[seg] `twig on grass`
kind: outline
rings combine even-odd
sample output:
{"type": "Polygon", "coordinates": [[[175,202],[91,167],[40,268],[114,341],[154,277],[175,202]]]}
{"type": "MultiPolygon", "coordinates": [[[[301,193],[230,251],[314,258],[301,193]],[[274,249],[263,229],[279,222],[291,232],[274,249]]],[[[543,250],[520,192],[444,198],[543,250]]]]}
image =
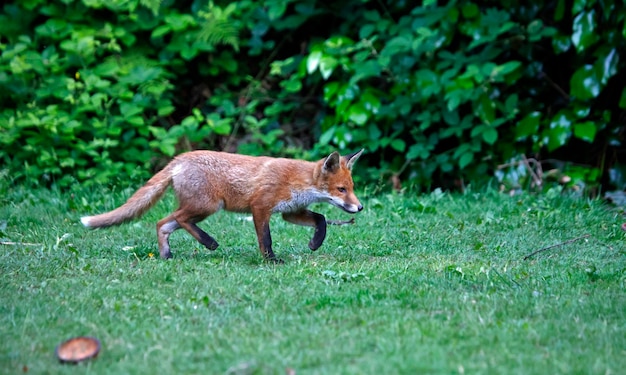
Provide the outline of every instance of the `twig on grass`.
{"type": "Polygon", "coordinates": [[[39,246],[43,244],[33,243],[14,242],[12,241],[0,241],[0,245],[19,246],[39,246]]]}
{"type": "Polygon", "coordinates": [[[495,272],[497,276],[498,276],[510,286],[512,285],[509,281],[509,280],[513,282],[517,287],[521,288],[522,286],[516,281],[512,278],[508,278],[510,279],[508,280],[499,273],[496,269],[492,267],[491,270],[495,272]]]}
{"type": "Polygon", "coordinates": [[[585,235],[568,240],[560,243],[542,248],[531,253],[527,255],[522,260],[526,260],[535,255],[539,253],[556,247],[575,242],[576,241],[586,238],[590,236],[590,234],[585,234],[585,235]]]}
{"type": "Polygon", "coordinates": [[[351,218],[350,220],[327,220],[327,224],[332,225],[343,225],[354,224],[355,222],[355,218],[351,218]]]}

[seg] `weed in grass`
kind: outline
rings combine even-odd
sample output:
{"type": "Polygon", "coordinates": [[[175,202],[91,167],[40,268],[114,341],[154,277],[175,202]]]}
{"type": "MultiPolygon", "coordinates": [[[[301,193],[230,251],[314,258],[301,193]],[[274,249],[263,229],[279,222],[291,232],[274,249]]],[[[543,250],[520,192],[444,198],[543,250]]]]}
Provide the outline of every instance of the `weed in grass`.
{"type": "MultiPolygon", "coordinates": [[[[368,199],[353,225],[330,227],[326,243],[315,253],[306,248],[311,229],[294,226],[275,218],[272,222],[275,249],[287,263],[280,266],[268,264],[259,257],[254,230],[245,216],[220,213],[203,222],[222,246],[210,253],[185,234],[173,235],[174,260],[164,261],[155,256],[154,223],[175,205],[171,196],[137,222],[105,230],[87,231],[77,221],[82,214],[114,208],[131,192],[115,198],[100,193],[76,192],[71,197],[55,192],[17,190],[4,197],[0,215],[0,373],[60,374],[77,371],[55,361],[54,346],[71,336],[88,335],[99,337],[103,347],[97,359],[78,366],[78,371],[103,374],[185,373],[232,374],[505,373],[509,374],[618,373],[626,366],[626,259],[620,215],[600,202],[553,195],[507,197],[491,191],[476,194],[386,195],[368,199]],[[557,244],[526,259],[527,254],[557,244]]],[[[323,205],[317,208],[329,218],[341,218],[343,213],[323,205]]]]}

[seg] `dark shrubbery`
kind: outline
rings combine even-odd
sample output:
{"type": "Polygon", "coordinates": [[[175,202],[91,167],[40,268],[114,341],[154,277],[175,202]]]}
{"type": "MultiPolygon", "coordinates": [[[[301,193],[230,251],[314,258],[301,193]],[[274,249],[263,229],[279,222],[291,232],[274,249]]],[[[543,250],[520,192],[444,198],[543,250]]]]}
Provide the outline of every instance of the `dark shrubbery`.
{"type": "Polygon", "coordinates": [[[524,155],[541,160],[559,159],[552,164],[576,179],[594,184],[613,176],[613,184],[624,185],[619,160],[624,141],[626,10],[616,1],[588,1],[490,2],[453,1],[443,6],[429,0],[418,6],[402,1],[238,1],[234,2],[127,0],[54,1],[32,0],[5,5],[0,20],[0,159],[16,183],[68,186],[75,182],[98,184],[130,178],[145,178],[162,159],[194,147],[278,155],[318,157],[332,148],[347,149],[366,148],[371,155],[367,179],[395,178],[424,186],[440,185],[447,179],[476,181],[496,173],[503,182],[522,185],[528,170],[515,168],[524,155]],[[513,168],[497,170],[497,166],[506,162],[513,168]]]}

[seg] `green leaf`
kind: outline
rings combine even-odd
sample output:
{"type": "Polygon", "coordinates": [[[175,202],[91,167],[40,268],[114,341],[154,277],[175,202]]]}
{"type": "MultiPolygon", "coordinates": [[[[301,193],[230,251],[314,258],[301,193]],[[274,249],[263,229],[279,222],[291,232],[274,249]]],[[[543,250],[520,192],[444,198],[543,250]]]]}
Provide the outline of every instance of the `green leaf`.
{"type": "Polygon", "coordinates": [[[268,17],[270,21],[275,21],[279,19],[284,13],[286,9],[287,3],[288,2],[275,1],[271,1],[273,2],[268,2],[269,6],[267,12],[268,17]]]}
{"type": "Polygon", "coordinates": [[[462,10],[462,15],[466,18],[472,18],[477,17],[480,13],[479,14],[479,9],[477,5],[473,3],[467,3],[462,7],[461,12],[462,10]]]}
{"type": "Polygon", "coordinates": [[[482,124],[474,127],[473,127],[470,133],[471,137],[475,137],[483,133],[483,132],[486,127],[486,125],[482,124]]]}
{"type": "Polygon", "coordinates": [[[572,6],[572,14],[576,14],[584,10],[587,0],[574,0],[572,6]]]}
{"type": "Polygon", "coordinates": [[[361,96],[359,101],[363,104],[364,108],[368,111],[373,114],[377,114],[381,106],[381,102],[378,96],[374,92],[373,90],[366,90],[361,96]]]}
{"type": "Polygon", "coordinates": [[[124,119],[127,120],[125,121],[132,125],[139,126],[144,125],[144,121],[143,117],[139,116],[134,116],[132,117],[124,119]]]}
{"type": "MultiPolygon", "coordinates": [[[[410,52],[413,41],[412,34],[406,33],[399,36],[393,38],[385,43],[385,46],[380,53],[380,56],[384,58],[386,57],[390,57],[410,52]]],[[[381,65],[386,65],[381,62],[381,65]]]]}
{"type": "Polygon", "coordinates": [[[487,124],[492,124],[495,119],[495,104],[486,94],[482,94],[480,99],[474,102],[475,106],[475,111],[477,115],[481,118],[481,120],[487,124]]]}
{"type": "Polygon", "coordinates": [[[377,140],[382,136],[382,132],[381,131],[376,124],[372,123],[368,126],[367,132],[368,138],[373,140],[377,140]]]}
{"type": "Polygon", "coordinates": [[[231,133],[232,128],[229,122],[231,120],[229,119],[225,119],[224,121],[220,121],[213,126],[213,130],[216,134],[221,135],[227,135],[231,133]]]}
{"type": "Polygon", "coordinates": [[[423,160],[429,157],[430,155],[430,151],[421,143],[418,143],[411,145],[406,155],[406,158],[411,160],[418,159],[418,158],[423,160]]]}
{"type": "Polygon", "coordinates": [[[447,99],[447,107],[448,111],[452,112],[453,111],[460,105],[461,101],[460,95],[459,94],[454,92],[449,92],[451,93],[446,94],[447,99]]]}
{"type": "Polygon", "coordinates": [[[361,103],[356,104],[351,106],[348,111],[349,115],[349,119],[358,125],[364,125],[367,121],[369,117],[369,113],[361,103]]]}
{"type": "Polygon", "coordinates": [[[164,140],[164,141],[158,143],[158,146],[161,152],[166,155],[172,157],[175,153],[175,144],[164,140]]]}
{"type": "Polygon", "coordinates": [[[352,85],[358,82],[359,80],[370,77],[375,77],[380,76],[382,70],[380,65],[378,61],[374,60],[369,60],[362,63],[354,65],[355,73],[351,78],[349,84],[352,85]]]}
{"type": "Polygon", "coordinates": [[[601,84],[606,85],[609,79],[613,76],[618,72],[619,55],[617,52],[616,48],[613,48],[604,56],[599,57],[595,65],[595,68],[598,74],[601,78],[601,84]]]}
{"type": "Polygon", "coordinates": [[[415,74],[415,84],[419,92],[424,98],[428,98],[437,94],[441,91],[441,86],[439,83],[439,77],[436,73],[431,70],[427,69],[419,69],[415,74]]]}
{"type": "Polygon", "coordinates": [[[294,79],[290,79],[288,80],[284,80],[280,82],[280,86],[284,88],[287,92],[294,93],[295,93],[299,92],[302,88],[302,83],[300,80],[294,79]]]}
{"type": "Polygon", "coordinates": [[[245,115],[244,118],[245,123],[253,127],[258,127],[259,125],[259,121],[255,116],[249,115],[245,115]]]}
{"type": "Polygon", "coordinates": [[[447,108],[443,108],[442,112],[441,112],[443,119],[447,124],[453,126],[451,127],[456,127],[460,122],[460,116],[457,110],[448,110],[447,108]]]}
{"type": "Polygon", "coordinates": [[[531,135],[537,134],[541,117],[541,113],[537,111],[529,114],[520,121],[515,128],[515,133],[517,141],[522,140],[531,135]]]}
{"type": "Polygon", "coordinates": [[[36,33],[41,36],[50,37],[56,40],[58,40],[63,37],[66,36],[71,28],[68,28],[68,24],[65,20],[61,19],[51,18],[44,23],[34,29],[36,33]]]}
{"type": "Polygon", "coordinates": [[[591,143],[594,141],[597,130],[595,123],[591,121],[579,123],[574,124],[574,135],[575,137],[591,143]]]}
{"type": "Polygon", "coordinates": [[[335,134],[336,128],[337,130],[336,126],[332,126],[323,133],[321,135],[319,139],[320,144],[325,145],[329,144],[331,140],[332,140],[335,134]]]}
{"type": "Polygon", "coordinates": [[[319,51],[314,51],[309,54],[306,65],[307,67],[307,72],[310,74],[314,72],[318,67],[320,65],[320,61],[323,55],[321,51],[317,50],[319,51]]]}
{"type": "Polygon", "coordinates": [[[564,35],[558,34],[560,35],[555,35],[552,39],[552,46],[555,53],[563,53],[567,51],[570,47],[572,42],[571,43],[571,39],[566,35],[564,35]]]}
{"type": "Polygon", "coordinates": [[[530,35],[532,37],[533,35],[540,34],[544,26],[544,25],[541,19],[535,19],[529,23],[527,27],[527,31],[530,35]]]}
{"type": "Polygon", "coordinates": [[[490,75],[493,78],[504,76],[514,71],[521,66],[521,62],[517,61],[510,61],[506,63],[495,67],[494,68],[490,75]]]}
{"type": "Polygon", "coordinates": [[[578,69],[573,75],[570,81],[570,94],[575,97],[581,100],[588,100],[597,97],[600,93],[602,86],[600,77],[598,77],[597,70],[591,65],[585,65],[578,69]]]}
{"type": "Polygon", "coordinates": [[[390,144],[391,147],[395,150],[399,152],[404,152],[405,148],[406,148],[406,144],[404,141],[404,140],[396,138],[390,144]]]}
{"type": "Polygon", "coordinates": [[[351,39],[345,36],[333,36],[326,40],[324,43],[326,46],[332,49],[338,49],[343,47],[350,46],[354,45],[354,41],[351,39]]]}
{"type": "Polygon", "coordinates": [[[158,108],[157,113],[159,117],[164,117],[169,115],[174,112],[175,108],[175,107],[171,105],[166,105],[168,106],[163,106],[158,108]]]}
{"type": "Polygon", "coordinates": [[[94,67],[93,71],[95,75],[100,76],[113,76],[120,71],[120,66],[119,62],[115,59],[108,59],[94,67]]]}
{"type": "Polygon", "coordinates": [[[498,137],[498,133],[496,129],[492,127],[485,127],[484,131],[482,133],[482,137],[485,142],[486,143],[492,145],[495,143],[498,137]]]}
{"type": "Polygon", "coordinates": [[[337,91],[337,97],[338,101],[343,102],[349,102],[356,98],[357,95],[359,90],[358,91],[358,86],[353,86],[345,84],[337,91]]]}
{"type": "Polygon", "coordinates": [[[583,51],[598,41],[599,37],[595,31],[596,28],[595,9],[587,12],[582,12],[575,17],[573,23],[573,32],[571,38],[574,45],[579,53],[583,51]]]}
{"type": "Polygon", "coordinates": [[[171,31],[171,27],[170,26],[166,24],[167,25],[162,25],[157,27],[153,30],[151,34],[151,38],[159,38],[165,35],[171,31]]]}
{"type": "Polygon", "coordinates": [[[187,29],[189,26],[196,25],[196,21],[191,14],[181,14],[172,12],[165,17],[165,21],[170,27],[174,31],[181,31],[187,29]]]}
{"type": "Polygon", "coordinates": [[[339,83],[337,82],[330,82],[325,85],[324,86],[323,90],[324,100],[328,103],[330,103],[331,99],[333,99],[339,88],[339,83]]]}
{"type": "Polygon", "coordinates": [[[509,96],[508,96],[505,102],[505,107],[506,115],[511,117],[516,114],[518,110],[517,107],[518,103],[518,99],[519,99],[517,94],[513,94],[509,96]]]}
{"type": "Polygon", "coordinates": [[[122,83],[132,85],[141,85],[152,80],[158,80],[162,78],[163,69],[158,67],[133,67],[129,74],[119,78],[119,82],[122,83]]]}
{"type": "Polygon", "coordinates": [[[120,102],[120,112],[124,118],[124,119],[128,120],[129,118],[139,114],[143,112],[144,108],[140,106],[133,103],[122,102],[121,104],[120,102]]]}
{"type": "Polygon", "coordinates": [[[562,20],[563,17],[565,12],[565,0],[558,0],[557,3],[556,8],[554,12],[554,21],[558,21],[562,20]]]}
{"type": "Polygon", "coordinates": [[[325,55],[321,58],[319,64],[319,69],[322,76],[325,80],[329,78],[335,68],[338,64],[338,62],[334,57],[325,55]]]}
{"type": "MultiPolygon", "coordinates": [[[[198,120],[194,117],[196,116],[188,116],[181,121],[181,126],[184,127],[197,127],[198,125],[198,120]]],[[[173,127],[169,130],[173,129],[175,127],[173,127]]]]}
{"type": "Polygon", "coordinates": [[[362,39],[368,38],[375,30],[375,25],[373,24],[364,24],[359,31],[359,38],[362,39]]]}
{"type": "Polygon", "coordinates": [[[474,154],[470,151],[466,151],[468,152],[463,153],[460,158],[459,161],[459,165],[461,169],[463,169],[472,162],[474,158],[474,154]]]}
{"type": "Polygon", "coordinates": [[[188,61],[193,59],[197,54],[198,53],[197,49],[189,45],[183,45],[180,51],[180,54],[183,59],[188,60],[188,61]]]}
{"type": "Polygon", "coordinates": [[[572,132],[572,121],[568,112],[564,111],[559,111],[553,118],[548,128],[545,132],[544,142],[546,142],[549,151],[552,151],[566,144],[570,139],[572,132]]]}

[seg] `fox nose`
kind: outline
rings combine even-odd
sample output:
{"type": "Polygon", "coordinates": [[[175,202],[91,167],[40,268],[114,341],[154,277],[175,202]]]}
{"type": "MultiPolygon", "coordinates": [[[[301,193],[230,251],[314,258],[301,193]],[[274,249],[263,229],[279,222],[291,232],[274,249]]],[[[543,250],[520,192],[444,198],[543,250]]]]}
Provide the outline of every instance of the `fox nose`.
{"type": "Polygon", "coordinates": [[[360,203],[357,207],[358,211],[359,212],[363,210],[363,207],[360,203]]]}

